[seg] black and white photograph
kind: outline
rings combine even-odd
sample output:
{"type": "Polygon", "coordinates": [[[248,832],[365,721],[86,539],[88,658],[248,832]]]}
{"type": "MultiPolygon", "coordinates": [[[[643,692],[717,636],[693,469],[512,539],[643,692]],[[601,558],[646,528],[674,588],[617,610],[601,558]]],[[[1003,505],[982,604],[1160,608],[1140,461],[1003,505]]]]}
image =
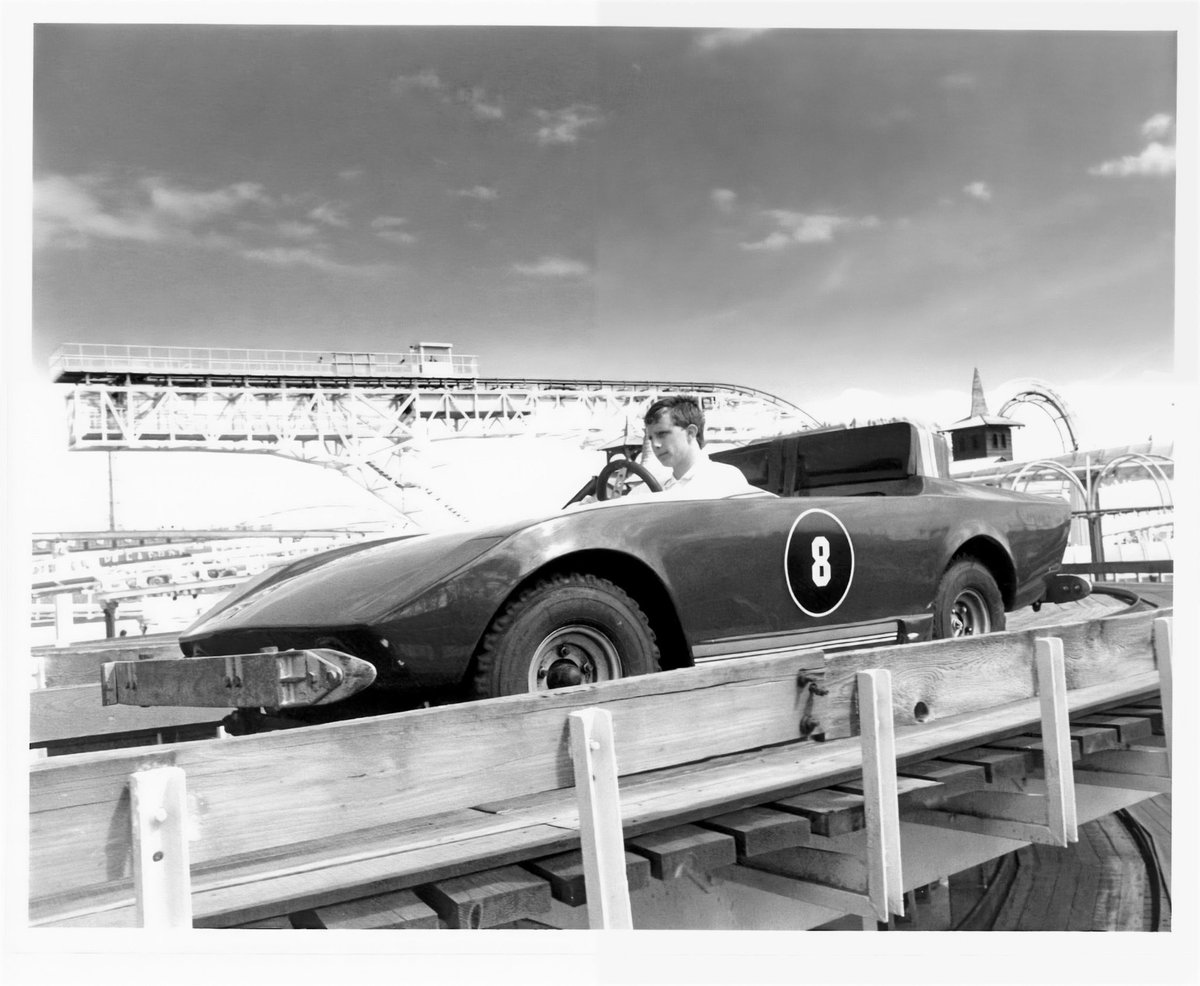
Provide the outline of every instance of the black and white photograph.
{"type": "Polygon", "coordinates": [[[7,708],[6,966],[10,982],[107,982],[138,967],[168,983],[252,977],[291,982],[901,982],[1196,982],[1195,727],[1171,710],[1195,695],[1195,466],[1197,379],[1196,4],[1015,3],[213,4],[35,3],[5,7],[4,642],[17,672],[7,708]]]}

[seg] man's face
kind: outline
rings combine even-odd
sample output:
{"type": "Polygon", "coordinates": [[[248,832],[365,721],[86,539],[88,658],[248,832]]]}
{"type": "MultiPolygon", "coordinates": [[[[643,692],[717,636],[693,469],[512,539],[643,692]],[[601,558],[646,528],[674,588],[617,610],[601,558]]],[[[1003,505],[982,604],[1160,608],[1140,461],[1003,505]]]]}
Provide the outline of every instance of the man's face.
{"type": "Polygon", "coordinates": [[[694,424],[685,428],[673,424],[669,411],[663,411],[653,423],[647,426],[647,435],[656,458],[662,465],[671,469],[676,479],[685,474],[692,464],[696,451],[699,447],[695,436],[696,430],[694,424]]]}

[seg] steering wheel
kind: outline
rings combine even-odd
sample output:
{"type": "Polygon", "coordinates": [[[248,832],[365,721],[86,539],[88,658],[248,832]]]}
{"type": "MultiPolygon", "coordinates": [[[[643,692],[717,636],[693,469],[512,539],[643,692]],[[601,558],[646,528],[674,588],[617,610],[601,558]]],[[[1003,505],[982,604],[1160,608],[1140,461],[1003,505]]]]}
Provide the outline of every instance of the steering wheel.
{"type": "Polygon", "coordinates": [[[652,492],[661,492],[662,486],[653,475],[643,466],[631,460],[623,458],[614,458],[603,467],[596,479],[596,491],[595,496],[598,501],[603,501],[609,498],[608,480],[616,472],[621,469],[631,472],[640,478],[652,492]]]}

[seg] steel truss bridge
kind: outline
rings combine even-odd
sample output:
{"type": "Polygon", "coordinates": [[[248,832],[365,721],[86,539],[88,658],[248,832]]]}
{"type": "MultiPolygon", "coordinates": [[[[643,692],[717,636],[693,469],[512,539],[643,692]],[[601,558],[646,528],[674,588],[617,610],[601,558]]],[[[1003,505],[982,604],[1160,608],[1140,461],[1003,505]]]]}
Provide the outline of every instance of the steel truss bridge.
{"type": "Polygon", "coordinates": [[[478,377],[476,356],[451,356],[445,346],[434,357],[421,345],[408,354],[211,349],[70,344],[60,348],[51,360],[53,382],[68,385],[68,445],[73,450],[184,450],[261,452],[335,468],[393,507],[412,527],[435,527],[468,519],[447,491],[433,488],[413,459],[423,443],[453,438],[533,436],[567,438],[586,448],[641,445],[641,415],[654,400],[671,393],[699,394],[706,411],[708,441],[730,445],[821,424],[799,407],[762,391],[723,383],[495,378],[478,377]]]}

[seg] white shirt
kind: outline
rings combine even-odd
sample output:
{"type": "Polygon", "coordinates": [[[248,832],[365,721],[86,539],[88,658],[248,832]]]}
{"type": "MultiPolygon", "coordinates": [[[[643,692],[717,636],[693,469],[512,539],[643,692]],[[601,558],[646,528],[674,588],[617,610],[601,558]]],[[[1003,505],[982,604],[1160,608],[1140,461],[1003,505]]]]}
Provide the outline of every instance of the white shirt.
{"type": "Polygon", "coordinates": [[[718,498],[764,492],[748,482],[741,470],[732,465],[712,461],[702,449],[697,454],[692,466],[682,477],[676,479],[673,475],[664,482],[662,493],[653,493],[644,485],[637,487],[625,498],[649,496],[678,500],[718,498]]]}

